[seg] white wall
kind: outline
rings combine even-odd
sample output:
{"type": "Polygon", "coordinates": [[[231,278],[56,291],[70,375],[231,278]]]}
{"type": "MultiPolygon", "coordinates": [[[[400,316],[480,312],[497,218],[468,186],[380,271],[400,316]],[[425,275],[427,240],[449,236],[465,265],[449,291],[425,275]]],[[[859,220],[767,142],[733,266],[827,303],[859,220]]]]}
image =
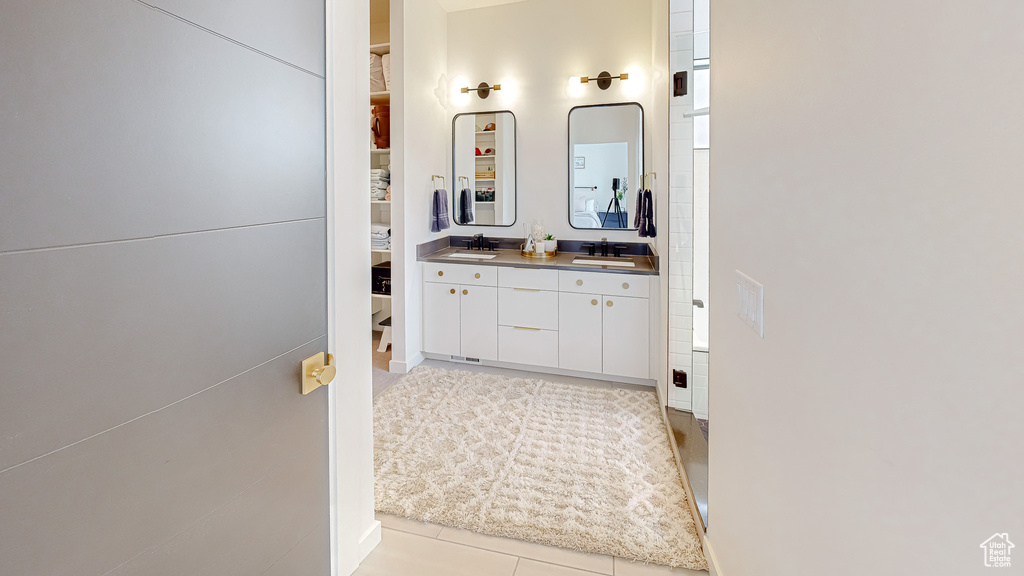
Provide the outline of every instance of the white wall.
{"type": "MultiPolygon", "coordinates": [[[[623,141],[597,144],[574,144],[573,157],[584,157],[585,161],[583,169],[574,169],[573,185],[574,197],[582,195],[586,198],[595,200],[595,208],[598,212],[605,211],[608,207],[613,194],[611,187],[612,179],[626,177],[630,173],[629,164],[628,143],[623,141]],[[577,187],[597,187],[593,190],[584,190],[577,187]]],[[[634,194],[629,194],[622,201],[622,210],[632,210],[630,199],[634,194]]],[[[628,182],[632,187],[633,183],[634,178],[628,182]]],[[[631,219],[634,212],[628,212],[631,219]]],[[[627,224],[632,227],[632,219],[627,224]]]]}
{"type": "MultiPolygon", "coordinates": [[[[1021,105],[1024,5],[1017,0],[999,0],[968,6],[961,2],[827,2],[715,0],[712,7],[712,44],[711,283],[711,378],[716,384],[711,400],[709,540],[725,575],[984,575],[980,543],[999,530],[1020,546],[1024,540],[1024,461],[1019,457],[1024,434],[1024,365],[1021,361],[1024,212],[1024,109],[1021,105]],[[734,315],[734,270],[741,270],[766,286],[763,340],[734,315]]],[[[1024,558],[1014,553],[1017,572],[1024,568],[1024,558]]]]}
{"type": "MultiPolygon", "coordinates": [[[[422,336],[421,302],[422,282],[420,266],[416,259],[416,245],[448,234],[450,229],[434,235],[429,229],[432,192],[431,174],[448,175],[446,154],[451,142],[450,119],[446,114],[447,15],[435,0],[394,0],[391,7],[392,93],[391,105],[392,123],[392,192],[393,316],[392,371],[405,372],[421,360],[422,336]]],[[[447,183],[449,194],[453,186],[449,176],[447,183]]]]}
{"type": "Polygon", "coordinates": [[[451,233],[462,235],[482,232],[489,236],[522,236],[524,224],[540,218],[548,231],[563,239],[593,239],[605,236],[614,241],[639,241],[636,232],[573,230],[569,223],[567,122],[569,110],[578,105],[637,101],[644,107],[648,131],[647,162],[651,162],[650,129],[652,68],[651,3],[616,0],[528,0],[520,3],[449,13],[448,22],[449,122],[456,113],[508,109],[515,114],[518,126],[518,169],[517,220],[511,228],[468,227],[454,226],[451,233]],[[605,69],[613,74],[629,72],[630,81],[615,80],[607,91],[598,90],[596,83],[570,85],[570,76],[595,76],[605,69]],[[474,86],[481,82],[502,84],[502,90],[483,100],[472,94],[459,94],[459,87],[474,86]]]}

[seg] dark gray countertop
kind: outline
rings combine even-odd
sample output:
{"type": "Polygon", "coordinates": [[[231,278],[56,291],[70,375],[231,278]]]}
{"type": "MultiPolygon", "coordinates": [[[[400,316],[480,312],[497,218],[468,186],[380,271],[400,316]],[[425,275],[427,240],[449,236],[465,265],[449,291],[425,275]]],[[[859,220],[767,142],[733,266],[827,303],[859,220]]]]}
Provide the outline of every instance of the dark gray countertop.
{"type": "MultiPolygon", "coordinates": [[[[452,257],[451,254],[467,252],[466,248],[446,247],[418,256],[417,261],[437,263],[483,265],[502,267],[533,268],[646,275],[659,275],[657,257],[652,245],[649,255],[635,255],[623,256],[618,259],[624,260],[628,259],[634,261],[635,267],[624,267],[604,265],[591,265],[571,264],[576,257],[592,258],[585,253],[573,252],[560,252],[553,258],[542,259],[523,256],[519,249],[499,249],[492,252],[484,251],[485,254],[498,254],[492,259],[476,259],[452,257]]],[[[615,260],[611,256],[604,258],[598,257],[600,259],[615,260]]]]}

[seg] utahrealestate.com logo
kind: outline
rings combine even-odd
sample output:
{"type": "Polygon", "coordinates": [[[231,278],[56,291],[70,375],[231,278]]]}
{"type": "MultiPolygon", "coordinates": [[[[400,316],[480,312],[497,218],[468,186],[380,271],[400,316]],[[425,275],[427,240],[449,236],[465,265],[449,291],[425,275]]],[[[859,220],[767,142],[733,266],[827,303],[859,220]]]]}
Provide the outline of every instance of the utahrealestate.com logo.
{"type": "Polygon", "coordinates": [[[1009,539],[1007,533],[996,533],[981,544],[980,546],[984,551],[984,566],[988,567],[1007,568],[1011,567],[1011,551],[1015,546],[1009,539]]]}

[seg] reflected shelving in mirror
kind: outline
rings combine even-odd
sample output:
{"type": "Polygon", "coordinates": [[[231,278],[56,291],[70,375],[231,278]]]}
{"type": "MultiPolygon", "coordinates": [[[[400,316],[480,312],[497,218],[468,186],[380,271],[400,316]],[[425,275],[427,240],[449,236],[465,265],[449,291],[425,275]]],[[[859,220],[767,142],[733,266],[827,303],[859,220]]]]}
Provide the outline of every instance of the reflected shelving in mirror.
{"type": "Polygon", "coordinates": [[[511,111],[486,112],[457,114],[452,120],[452,177],[455,182],[452,192],[452,218],[455,224],[465,226],[512,226],[516,219],[516,166],[517,162],[516,135],[516,119],[511,111]]]}

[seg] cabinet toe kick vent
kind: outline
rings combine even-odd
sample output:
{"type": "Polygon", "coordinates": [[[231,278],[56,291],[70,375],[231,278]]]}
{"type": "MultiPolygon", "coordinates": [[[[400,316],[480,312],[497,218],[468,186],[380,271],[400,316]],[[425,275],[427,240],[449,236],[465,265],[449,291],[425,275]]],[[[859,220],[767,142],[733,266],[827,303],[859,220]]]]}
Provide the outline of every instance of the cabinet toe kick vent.
{"type": "Polygon", "coordinates": [[[481,360],[478,358],[467,357],[455,356],[451,356],[451,360],[454,362],[471,363],[476,364],[480,364],[481,360]]]}

